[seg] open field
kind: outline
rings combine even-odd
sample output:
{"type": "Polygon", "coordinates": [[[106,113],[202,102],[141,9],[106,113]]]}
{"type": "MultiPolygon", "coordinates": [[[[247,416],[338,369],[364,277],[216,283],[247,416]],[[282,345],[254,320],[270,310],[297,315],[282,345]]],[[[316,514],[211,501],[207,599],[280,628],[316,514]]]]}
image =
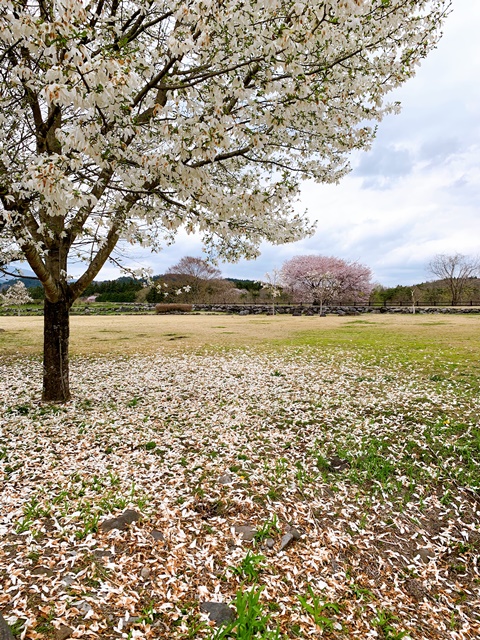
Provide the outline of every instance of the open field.
{"type": "Polygon", "coordinates": [[[63,407],[40,404],[42,318],[0,318],[0,522],[0,611],[20,638],[124,638],[276,640],[317,637],[398,640],[473,640],[480,637],[480,316],[245,317],[199,316],[73,317],[71,375],[74,400],[63,407]],[[237,618],[215,632],[204,603],[226,603],[237,618]],[[130,524],[118,517],[129,508],[136,520],[130,524]]]}
{"type": "MultiPolygon", "coordinates": [[[[480,315],[457,316],[439,315],[369,315],[350,317],[329,316],[325,318],[316,317],[208,315],[192,315],[96,316],[92,317],[72,316],[71,321],[71,355],[122,354],[148,354],[160,349],[169,351],[190,351],[213,347],[232,348],[251,346],[311,346],[341,348],[351,345],[360,349],[429,350],[434,357],[438,349],[459,349],[463,357],[477,359],[480,352],[480,315]]],[[[43,317],[0,317],[0,346],[0,355],[40,355],[42,346],[43,317]]]]}

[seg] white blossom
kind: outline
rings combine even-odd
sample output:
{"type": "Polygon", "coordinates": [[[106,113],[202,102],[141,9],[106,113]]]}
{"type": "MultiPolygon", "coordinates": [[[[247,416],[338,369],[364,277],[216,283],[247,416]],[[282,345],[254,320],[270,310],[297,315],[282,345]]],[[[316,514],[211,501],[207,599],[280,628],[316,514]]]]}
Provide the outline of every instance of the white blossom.
{"type": "Polygon", "coordinates": [[[33,300],[29,294],[27,289],[24,283],[20,281],[17,281],[4,292],[6,293],[0,293],[0,303],[4,306],[17,305],[21,305],[33,302],[33,300]]]}

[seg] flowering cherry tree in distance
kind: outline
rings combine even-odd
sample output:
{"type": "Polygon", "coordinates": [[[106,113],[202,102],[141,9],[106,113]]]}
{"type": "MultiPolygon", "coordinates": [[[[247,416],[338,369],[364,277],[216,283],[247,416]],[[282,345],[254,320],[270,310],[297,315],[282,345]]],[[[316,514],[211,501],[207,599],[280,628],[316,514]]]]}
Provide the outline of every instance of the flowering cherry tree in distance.
{"type": "Polygon", "coordinates": [[[297,301],[308,302],[320,306],[320,312],[322,311],[324,304],[340,300],[352,299],[356,301],[365,300],[369,296],[373,286],[371,280],[373,274],[367,266],[354,262],[348,262],[338,258],[315,255],[295,256],[284,264],[281,271],[281,279],[286,289],[290,290],[297,301]]]}
{"type": "Polygon", "coordinates": [[[312,231],[311,225],[291,209],[302,178],[311,178],[321,182],[338,181],[348,170],[347,157],[350,150],[368,147],[375,131],[366,124],[397,108],[384,103],[385,95],[413,75],[416,66],[435,45],[451,0],[167,0],[2,0],[0,7],[0,245],[7,255],[0,262],[26,259],[45,289],[44,327],[44,400],[65,401],[70,397],[68,371],[69,308],[98,273],[119,242],[128,241],[156,249],[172,239],[179,228],[202,233],[207,251],[231,259],[256,256],[262,239],[277,243],[296,240],[312,231]],[[74,282],[66,276],[74,260],[84,260],[84,270],[74,282]]]}
{"type": "Polygon", "coordinates": [[[16,305],[21,305],[33,302],[33,300],[29,294],[27,288],[23,282],[18,281],[8,288],[4,293],[0,293],[0,302],[3,306],[16,305]]]}

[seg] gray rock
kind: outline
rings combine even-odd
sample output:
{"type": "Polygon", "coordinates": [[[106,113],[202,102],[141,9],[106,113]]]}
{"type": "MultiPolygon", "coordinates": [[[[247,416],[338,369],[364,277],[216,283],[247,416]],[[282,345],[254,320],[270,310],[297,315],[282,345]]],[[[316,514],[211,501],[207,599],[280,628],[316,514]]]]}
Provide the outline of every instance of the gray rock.
{"type": "Polygon", "coordinates": [[[272,538],[268,538],[265,540],[265,544],[267,548],[271,549],[274,547],[275,543],[275,542],[272,538]]]}
{"type": "Polygon", "coordinates": [[[0,640],[14,640],[14,637],[11,631],[9,626],[1,614],[0,615],[0,640]]]}
{"type": "Polygon", "coordinates": [[[46,567],[42,566],[38,566],[33,569],[31,573],[35,576],[44,576],[51,577],[54,575],[54,571],[46,567]]]}
{"type": "Polygon", "coordinates": [[[121,530],[125,530],[130,523],[140,520],[141,517],[139,513],[134,510],[127,509],[119,516],[115,518],[104,521],[100,526],[101,530],[106,532],[110,531],[114,529],[121,530]]]}
{"type": "Polygon", "coordinates": [[[333,456],[328,460],[330,471],[335,472],[340,472],[350,468],[350,463],[346,460],[344,460],[337,456],[333,456]]]}
{"type": "Polygon", "coordinates": [[[300,540],[302,536],[302,534],[298,529],[293,526],[287,524],[286,531],[292,535],[294,540],[300,540]]]}
{"type": "Polygon", "coordinates": [[[228,484],[233,482],[234,478],[229,474],[225,474],[221,476],[220,476],[218,480],[219,483],[222,484],[228,484]]]}
{"type": "Polygon", "coordinates": [[[70,586],[76,581],[76,577],[72,574],[66,574],[62,580],[62,583],[66,586],[70,586]]]}
{"type": "Polygon", "coordinates": [[[128,524],[130,524],[135,521],[139,521],[141,519],[141,515],[137,512],[136,511],[131,509],[127,509],[118,517],[123,520],[128,524]]]}
{"type": "Polygon", "coordinates": [[[150,535],[157,541],[163,541],[165,540],[165,536],[164,535],[161,531],[153,529],[150,533],[150,535]]]}
{"type": "Polygon", "coordinates": [[[141,570],[140,574],[143,579],[147,579],[150,576],[151,572],[150,568],[146,567],[143,567],[141,570]]]}
{"type": "Polygon", "coordinates": [[[294,539],[294,536],[289,532],[288,532],[282,536],[280,547],[279,551],[281,551],[287,547],[294,539]]]}
{"type": "Polygon", "coordinates": [[[243,541],[251,541],[254,539],[256,532],[257,532],[255,528],[249,525],[236,525],[234,528],[236,535],[242,535],[243,541]]]}
{"type": "Polygon", "coordinates": [[[93,555],[101,559],[105,558],[110,559],[113,557],[113,553],[109,550],[105,549],[96,549],[93,551],[93,555]]]}
{"type": "Polygon", "coordinates": [[[74,630],[68,626],[62,624],[59,628],[55,630],[55,632],[54,636],[55,640],[66,640],[72,636],[74,630]]]}
{"type": "Polygon", "coordinates": [[[422,561],[426,564],[428,564],[431,560],[435,558],[435,554],[433,550],[426,548],[420,548],[419,550],[418,548],[416,555],[419,556],[422,561]]]}
{"type": "Polygon", "coordinates": [[[119,530],[125,530],[127,527],[127,523],[119,517],[120,518],[115,518],[104,521],[100,526],[100,529],[105,532],[113,531],[114,529],[119,530]]]}
{"type": "Polygon", "coordinates": [[[223,624],[227,624],[235,619],[235,612],[227,605],[223,603],[211,602],[204,602],[200,604],[200,611],[209,615],[210,619],[214,621],[217,628],[223,624]]]}

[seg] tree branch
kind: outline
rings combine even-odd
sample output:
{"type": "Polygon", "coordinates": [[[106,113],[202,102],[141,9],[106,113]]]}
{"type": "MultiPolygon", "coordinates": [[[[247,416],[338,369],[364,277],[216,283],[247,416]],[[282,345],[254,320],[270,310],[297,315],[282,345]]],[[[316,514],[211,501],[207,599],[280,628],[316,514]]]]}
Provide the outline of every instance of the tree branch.
{"type": "Polygon", "coordinates": [[[56,302],[60,296],[60,291],[58,287],[35,247],[31,243],[27,242],[21,243],[20,241],[20,246],[30,266],[42,284],[44,288],[46,296],[50,302],[56,302]]]}
{"type": "MultiPolygon", "coordinates": [[[[149,81],[135,97],[132,102],[132,106],[135,107],[140,103],[150,90],[154,88],[158,88],[158,84],[160,81],[168,72],[174,65],[178,60],[177,56],[170,59],[160,72],[149,81]]],[[[165,96],[162,106],[166,103],[166,87],[162,87],[159,91],[159,94],[162,90],[165,96]]],[[[143,116],[140,114],[139,118],[143,116]]]]}
{"type": "Polygon", "coordinates": [[[193,168],[199,168],[211,164],[225,160],[235,157],[241,156],[245,156],[245,154],[252,150],[252,146],[250,145],[243,148],[235,150],[235,151],[218,154],[211,160],[203,160],[196,162],[192,164],[188,164],[188,160],[184,162],[184,165],[193,168]]]}
{"type": "Polygon", "coordinates": [[[143,32],[149,28],[153,26],[174,15],[174,11],[169,11],[145,24],[140,28],[135,31],[131,30],[129,34],[128,33],[126,37],[128,42],[130,42],[136,38],[143,32]]]}
{"type": "Polygon", "coordinates": [[[71,246],[82,229],[89,216],[91,215],[96,204],[100,199],[104,193],[114,173],[114,169],[110,167],[107,169],[103,169],[90,193],[93,198],[92,202],[89,206],[81,208],[68,225],[67,232],[69,246],[71,246]]]}

